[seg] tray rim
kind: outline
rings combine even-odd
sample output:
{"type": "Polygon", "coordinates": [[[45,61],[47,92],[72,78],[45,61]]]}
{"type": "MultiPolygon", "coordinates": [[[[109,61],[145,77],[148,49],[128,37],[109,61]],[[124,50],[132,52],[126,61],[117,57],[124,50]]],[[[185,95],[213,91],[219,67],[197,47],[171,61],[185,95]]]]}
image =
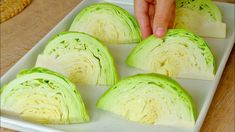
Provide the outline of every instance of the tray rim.
{"type": "MultiPolygon", "coordinates": [[[[228,47],[225,51],[224,55],[221,59],[220,65],[218,65],[216,76],[214,80],[215,81],[212,86],[212,92],[208,93],[208,96],[207,96],[200,112],[201,114],[198,115],[195,126],[193,130],[196,131],[200,131],[200,129],[208,112],[210,106],[213,98],[216,91],[222,75],[226,64],[230,54],[233,48],[235,40],[235,32],[233,28],[232,37],[228,42],[228,47]]],[[[15,130],[26,131],[24,130],[39,131],[47,131],[60,132],[62,131],[51,127],[40,124],[36,124],[22,120],[16,120],[1,115],[0,118],[1,123],[1,127],[9,128],[15,130]],[[24,126],[19,126],[22,125],[24,126]]],[[[11,67],[10,67],[8,71],[4,73],[1,77],[1,85],[3,81],[3,80],[9,76],[6,75],[8,75],[17,68],[21,61],[24,61],[35,49],[39,48],[43,41],[45,41],[49,39],[51,34],[65,21],[82,5],[83,5],[89,0],[83,0],[76,6],[62,19],[45,35],[24,55],[11,67]]],[[[227,6],[234,6],[235,4],[231,3],[219,2],[217,2],[213,1],[217,4],[221,4],[227,6]]],[[[131,5],[130,2],[126,2],[127,5],[131,5]]],[[[125,2],[118,3],[117,1],[118,4],[124,4],[125,2]]]]}

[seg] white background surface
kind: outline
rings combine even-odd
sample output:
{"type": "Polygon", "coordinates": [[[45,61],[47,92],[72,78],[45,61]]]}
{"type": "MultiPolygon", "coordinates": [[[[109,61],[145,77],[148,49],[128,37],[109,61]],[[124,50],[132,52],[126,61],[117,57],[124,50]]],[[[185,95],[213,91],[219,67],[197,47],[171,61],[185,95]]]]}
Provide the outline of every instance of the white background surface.
{"type": "MultiPolygon", "coordinates": [[[[117,116],[111,113],[96,109],[95,104],[97,100],[100,96],[108,87],[96,87],[78,86],[79,91],[80,91],[85,103],[89,113],[90,113],[91,121],[86,123],[81,124],[65,125],[53,125],[49,126],[37,124],[26,122],[21,120],[16,117],[4,114],[1,115],[1,126],[4,127],[20,130],[29,131],[35,130],[36,131],[52,131],[57,129],[64,131],[72,131],[91,132],[95,131],[106,132],[138,132],[165,131],[169,132],[170,131],[174,132],[181,131],[199,131],[207,112],[213,96],[216,89],[223,70],[229,55],[234,43],[234,5],[228,4],[218,3],[224,15],[223,21],[227,23],[227,39],[222,39],[206,38],[212,51],[215,56],[217,63],[218,68],[215,80],[211,81],[207,81],[187,79],[176,79],[192,96],[197,108],[198,116],[196,124],[194,129],[189,130],[178,128],[173,128],[165,126],[142,125],[134,122],[128,121],[117,116]]],[[[54,35],[63,31],[67,30],[71,23],[73,19],[80,10],[90,4],[95,2],[99,2],[101,0],[85,0],[79,5],[67,16],[51,31],[31,50],[14,66],[3,76],[1,78],[1,85],[3,85],[7,82],[15,78],[16,73],[22,69],[31,68],[35,64],[36,60],[38,54],[41,53],[49,38],[54,35]]],[[[125,63],[126,57],[135,45],[131,44],[129,45],[108,46],[114,58],[121,78],[126,76],[133,75],[138,73],[142,73],[143,71],[128,67],[125,63]]],[[[133,7],[130,3],[128,4],[124,4],[118,5],[133,13],[133,7]]]]}

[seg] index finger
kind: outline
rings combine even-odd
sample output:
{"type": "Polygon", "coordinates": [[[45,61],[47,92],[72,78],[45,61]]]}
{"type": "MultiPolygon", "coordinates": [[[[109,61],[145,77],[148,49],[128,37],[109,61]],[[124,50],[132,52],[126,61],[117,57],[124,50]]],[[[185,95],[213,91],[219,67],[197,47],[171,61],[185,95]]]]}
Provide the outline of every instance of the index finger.
{"type": "Polygon", "coordinates": [[[157,2],[155,10],[155,14],[153,24],[153,28],[154,34],[158,37],[163,37],[169,26],[171,19],[172,8],[174,4],[174,1],[176,0],[157,0],[157,2]]]}
{"type": "Polygon", "coordinates": [[[142,37],[145,38],[152,34],[152,32],[150,20],[148,13],[149,7],[148,3],[144,0],[135,0],[134,2],[134,6],[135,16],[136,16],[140,26],[142,34],[142,37]]]}

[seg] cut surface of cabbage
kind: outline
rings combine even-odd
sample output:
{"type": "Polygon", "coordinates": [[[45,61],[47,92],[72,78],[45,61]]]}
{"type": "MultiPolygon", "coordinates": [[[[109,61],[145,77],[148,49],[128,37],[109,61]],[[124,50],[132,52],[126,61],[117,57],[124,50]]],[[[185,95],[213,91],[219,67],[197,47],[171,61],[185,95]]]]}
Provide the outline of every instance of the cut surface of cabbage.
{"type": "Polygon", "coordinates": [[[75,85],[70,82],[67,78],[60,74],[54,72],[47,69],[41,68],[32,68],[34,69],[25,70],[21,72],[17,75],[17,78],[13,80],[6,85],[1,89],[1,110],[15,114],[21,118],[34,122],[46,124],[61,124],[80,123],[89,121],[89,117],[86,111],[85,106],[81,97],[75,85]]]}
{"type": "Polygon", "coordinates": [[[115,83],[118,79],[116,68],[115,68],[113,59],[107,48],[99,41],[89,35],[83,33],[75,32],[65,32],[60,34],[54,38],[49,42],[45,48],[43,53],[39,55],[36,64],[36,66],[40,67],[44,67],[58,72],[68,77],[72,82],[76,83],[94,85],[111,85],[115,83]]]}
{"type": "Polygon", "coordinates": [[[140,123],[146,124],[163,125],[181,127],[191,128],[195,125],[196,114],[192,100],[190,96],[178,83],[171,79],[165,76],[158,74],[140,74],[134,76],[128,77],[120,81],[107,90],[100,98],[97,103],[97,107],[104,110],[117,114],[126,119],[140,123]]]}
{"type": "Polygon", "coordinates": [[[216,64],[215,59],[213,55],[208,46],[207,42],[198,36],[185,30],[181,29],[170,29],[164,38],[156,38],[155,36],[151,36],[143,41],[135,47],[129,55],[126,61],[128,65],[145,70],[145,71],[158,73],[173,77],[186,78],[200,79],[207,80],[213,80],[215,75],[216,69],[216,64]]]}
{"type": "Polygon", "coordinates": [[[222,15],[219,9],[216,5],[212,0],[176,0],[176,14],[174,28],[185,29],[186,29],[199,35],[205,37],[225,38],[226,36],[226,24],[222,22],[222,15]]]}
{"type": "Polygon", "coordinates": [[[112,44],[131,43],[138,42],[141,40],[141,36],[139,27],[138,23],[134,17],[122,8],[110,3],[96,3],[85,8],[80,12],[79,13],[74,20],[69,30],[71,31],[75,31],[84,32],[96,37],[102,41],[108,43],[112,44]]]}

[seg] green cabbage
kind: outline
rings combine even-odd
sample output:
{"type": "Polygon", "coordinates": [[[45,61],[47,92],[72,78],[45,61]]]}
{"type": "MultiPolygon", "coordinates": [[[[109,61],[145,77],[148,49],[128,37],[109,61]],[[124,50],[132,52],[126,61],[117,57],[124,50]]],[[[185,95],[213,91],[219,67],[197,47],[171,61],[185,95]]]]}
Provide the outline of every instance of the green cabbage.
{"type": "Polygon", "coordinates": [[[216,68],[215,60],[207,44],[208,43],[198,36],[182,29],[173,29],[168,31],[168,32],[164,38],[156,38],[155,36],[151,36],[136,46],[130,54],[127,59],[126,63],[131,66],[142,69],[147,71],[152,72],[163,74],[169,76],[176,77],[189,78],[210,80],[214,79],[216,68]]]}
{"type": "Polygon", "coordinates": [[[174,28],[183,28],[198,34],[198,35],[208,37],[225,38],[226,36],[226,24],[222,22],[222,16],[220,11],[216,4],[214,3],[210,0],[176,0],[176,15],[174,28]]]}
{"type": "Polygon", "coordinates": [[[73,22],[69,30],[71,31],[75,31],[84,32],[89,34],[98,38],[104,42],[109,43],[128,43],[139,42],[141,39],[140,29],[136,20],[133,16],[123,9],[113,4],[107,3],[96,3],[83,9],[76,17],[73,22]]]}
{"type": "Polygon", "coordinates": [[[79,123],[89,121],[89,117],[86,111],[84,104],[80,95],[75,85],[71,83],[68,79],[61,75],[52,71],[42,68],[35,68],[23,71],[18,74],[16,79],[13,80],[2,88],[1,89],[1,110],[14,113],[20,117],[27,120],[40,123],[51,124],[58,124],[79,123]]]}
{"type": "Polygon", "coordinates": [[[129,120],[141,123],[147,124],[166,125],[179,127],[192,128],[195,123],[196,114],[195,109],[190,96],[178,83],[171,79],[165,76],[158,74],[141,74],[129,77],[122,80],[107,90],[100,98],[97,103],[97,107],[104,110],[112,112],[121,116],[129,120]]]}
{"type": "Polygon", "coordinates": [[[111,85],[118,81],[118,76],[114,64],[113,59],[108,50],[104,45],[94,38],[88,35],[83,33],[73,32],[65,32],[58,35],[49,42],[45,48],[43,54],[39,55],[36,63],[36,66],[40,67],[44,67],[58,72],[68,77],[72,82],[76,83],[94,85],[111,85]]]}

